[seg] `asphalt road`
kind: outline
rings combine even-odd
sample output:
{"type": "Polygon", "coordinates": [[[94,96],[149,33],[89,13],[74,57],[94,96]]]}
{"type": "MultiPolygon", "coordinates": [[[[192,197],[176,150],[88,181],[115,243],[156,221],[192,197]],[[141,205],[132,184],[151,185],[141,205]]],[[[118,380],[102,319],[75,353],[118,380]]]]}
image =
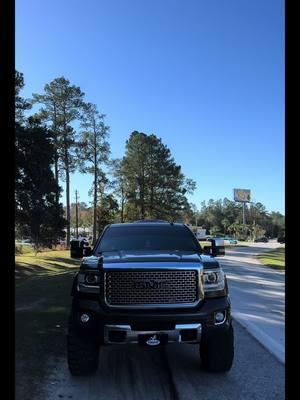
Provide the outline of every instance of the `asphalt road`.
{"type": "MultiPolygon", "coordinates": [[[[99,369],[94,376],[75,378],[70,376],[65,359],[53,359],[49,361],[47,378],[45,382],[41,382],[41,394],[36,400],[64,399],[83,400],[109,399],[114,400],[158,400],[162,399],[179,400],[225,400],[229,399],[254,400],[281,400],[285,399],[284,386],[285,374],[284,365],[253,336],[249,327],[245,328],[235,319],[234,323],[235,335],[235,357],[232,369],[226,374],[213,374],[205,372],[201,369],[198,346],[194,345],[169,345],[164,348],[144,348],[136,346],[112,346],[101,349],[99,369]]],[[[255,315],[259,309],[261,318],[275,306],[282,310],[283,296],[276,296],[282,290],[281,279],[271,271],[259,266],[253,258],[262,245],[250,248],[230,250],[221,262],[228,275],[230,288],[232,292],[232,307],[236,315],[255,315]],[[268,293],[260,296],[259,290],[268,293]]],[[[282,327],[282,318],[280,313],[274,313],[272,320],[272,330],[276,325],[275,321],[279,318],[282,327]]],[[[259,326],[267,336],[269,332],[267,326],[261,325],[254,319],[252,324],[259,326]]]]}
{"type": "Polygon", "coordinates": [[[233,316],[239,322],[258,340],[283,363],[285,362],[285,298],[285,273],[261,265],[255,257],[256,254],[266,251],[269,251],[279,246],[276,242],[252,244],[250,247],[244,247],[236,248],[231,250],[227,249],[225,257],[219,258],[220,263],[228,277],[233,316]]]}
{"type": "Polygon", "coordinates": [[[108,400],[197,400],[233,400],[281,400],[285,399],[284,390],[284,366],[266,350],[238,323],[234,322],[235,336],[235,359],[232,369],[226,374],[218,374],[208,373],[201,370],[198,346],[194,345],[169,345],[165,348],[144,348],[136,346],[116,346],[106,347],[101,350],[99,368],[96,374],[91,377],[74,378],[70,376],[65,359],[53,359],[49,365],[49,374],[39,399],[108,400]]]}

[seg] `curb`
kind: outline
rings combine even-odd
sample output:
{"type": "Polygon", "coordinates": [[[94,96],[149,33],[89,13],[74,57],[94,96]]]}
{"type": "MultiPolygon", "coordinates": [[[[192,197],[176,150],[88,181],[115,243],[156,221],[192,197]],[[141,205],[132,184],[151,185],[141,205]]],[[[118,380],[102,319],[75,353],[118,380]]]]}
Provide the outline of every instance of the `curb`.
{"type": "Polygon", "coordinates": [[[285,350],[284,346],[277,343],[273,338],[266,334],[253,323],[245,320],[239,316],[239,312],[232,312],[232,315],[235,320],[246,329],[248,333],[252,336],[264,347],[281,363],[285,366],[285,350]]]}

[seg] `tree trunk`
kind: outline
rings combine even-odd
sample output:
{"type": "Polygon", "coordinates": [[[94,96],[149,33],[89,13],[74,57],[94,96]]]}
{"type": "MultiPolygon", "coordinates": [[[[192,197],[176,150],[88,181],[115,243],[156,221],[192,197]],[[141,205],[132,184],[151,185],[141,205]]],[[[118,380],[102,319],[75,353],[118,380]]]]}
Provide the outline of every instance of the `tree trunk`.
{"type": "Polygon", "coordinates": [[[151,220],[154,216],[153,217],[154,201],[154,189],[153,170],[153,165],[152,148],[152,144],[150,147],[149,162],[150,160],[150,218],[151,220]]]}
{"type": "Polygon", "coordinates": [[[95,245],[97,239],[96,235],[97,237],[97,169],[95,166],[94,177],[94,192],[93,211],[93,245],[95,245]]]}
{"type": "Polygon", "coordinates": [[[121,187],[121,223],[125,222],[124,221],[124,195],[123,184],[121,187]]]}
{"type": "Polygon", "coordinates": [[[98,176],[97,171],[98,173],[97,166],[97,135],[95,127],[95,120],[94,123],[94,197],[93,208],[94,206],[93,215],[93,245],[95,245],[97,238],[97,194],[98,180],[98,176]]]}
{"type": "Polygon", "coordinates": [[[58,159],[57,148],[55,151],[54,168],[55,166],[55,179],[57,186],[55,195],[56,201],[57,206],[59,203],[59,184],[58,167],[58,159]]]}
{"type": "Polygon", "coordinates": [[[140,196],[141,202],[141,219],[145,219],[145,211],[144,196],[144,191],[142,188],[140,196]]]}
{"type": "Polygon", "coordinates": [[[66,248],[69,249],[70,243],[70,185],[69,166],[69,162],[68,153],[66,149],[65,151],[65,160],[66,180],[66,209],[67,229],[67,235],[66,240],[67,238],[66,248]]]}
{"type": "Polygon", "coordinates": [[[140,191],[141,210],[141,219],[145,219],[145,189],[144,172],[144,168],[142,168],[142,175],[140,191]]]}
{"type": "Polygon", "coordinates": [[[56,195],[56,201],[57,207],[59,204],[59,173],[58,164],[59,160],[58,149],[58,138],[57,123],[57,119],[56,106],[54,103],[54,139],[55,153],[54,160],[55,176],[55,180],[57,185],[56,192],[55,197],[56,195]]]}

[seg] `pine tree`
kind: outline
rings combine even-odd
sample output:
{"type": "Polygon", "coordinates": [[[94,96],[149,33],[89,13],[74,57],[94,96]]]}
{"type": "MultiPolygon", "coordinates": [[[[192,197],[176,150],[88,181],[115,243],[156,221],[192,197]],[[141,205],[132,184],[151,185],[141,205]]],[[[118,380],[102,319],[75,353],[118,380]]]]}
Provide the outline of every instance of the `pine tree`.
{"type": "MultiPolygon", "coordinates": [[[[65,178],[66,184],[66,208],[67,230],[67,246],[69,246],[70,240],[70,173],[74,171],[76,166],[74,154],[75,144],[75,131],[71,124],[80,119],[84,94],[78,86],[70,85],[70,81],[60,76],[44,86],[44,94],[33,94],[32,104],[36,103],[45,105],[40,110],[38,114],[39,118],[48,123],[51,128],[55,154],[54,161],[55,177],[57,184],[59,180],[59,174],[65,178]]],[[[57,204],[59,200],[59,195],[57,192],[56,197],[57,204]]]]}
{"type": "Polygon", "coordinates": [[[186,178],[181,171],[181,167],[175,163],[170,151],[167,146],[163,144],[161,140],[154,135],[148,135],[136,131],[131,134],[129,139],[126,143],[126,151],[123,162],[123,171],[125,182],[126,200],[126,212],[129,219],[136,218],[143,219],[148,218],[161,219],[169,219],[174,220],[180,216],[187,205],[186,193],[192,193],[195,188],[195,182],[186,178]]]}
{"type": "Polygon", "coordinates": [[[63,229],[66,222],[63,217],[63,212],[62,205],[55,202],[55,194],[59,189],[54,178],[51,166],[53,161],[54,150],[50,140],[50,135],[46,128],[41,125],[39,121],[33,118],[29,118],[27,126],[16,125],[15,136],[16,181],[15,188],[15,216],[18,232],[22,235],[30,236],[34,243],[36,250],[41,246],[51,246],[56,243],[57,239],[63,237],[64,234],[63,229]]]}
{"type": "Polygon", "coordinates": [[[109,127],[105,125],[104,120],[105,115],[99,113],[95,104],[88,103],[83,105],[83,112],[81,120],[81,125],[80,138],[77,147],[77,155],[80,165],[81,172],[85,173],[89,173],[93,175],[93,243],[95,244],[97,237],[97,214],[98,192],[97,188],[101,183],[101,178],[105,179],[105,175],[102,169],[103,164],[107,164],[110,151],[109,144],[107,141],[109,131],[109,127]]]}

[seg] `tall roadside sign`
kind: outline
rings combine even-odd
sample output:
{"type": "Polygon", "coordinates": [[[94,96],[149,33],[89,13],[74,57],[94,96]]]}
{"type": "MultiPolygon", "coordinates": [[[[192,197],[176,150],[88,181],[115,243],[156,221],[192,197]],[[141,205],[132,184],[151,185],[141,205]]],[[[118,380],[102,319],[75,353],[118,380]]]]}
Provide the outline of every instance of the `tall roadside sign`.
{"type": "Polygon", "coordinates": [[[243,205],[243,224],[246,224],[245,211],[245,205],[251,201],[251,194],[249,189],[234,189],[234,201],[239,202],[241,202],[243,205]]]}

